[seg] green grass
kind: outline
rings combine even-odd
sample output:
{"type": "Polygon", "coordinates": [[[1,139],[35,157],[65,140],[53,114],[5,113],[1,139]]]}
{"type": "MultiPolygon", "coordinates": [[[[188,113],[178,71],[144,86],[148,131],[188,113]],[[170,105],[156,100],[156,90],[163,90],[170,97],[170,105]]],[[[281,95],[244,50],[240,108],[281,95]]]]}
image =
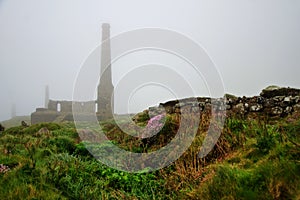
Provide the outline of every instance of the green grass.
{"type": "MultiPolygon", "coordinates": [[[[210,120],[202,115],[202,124],[197,131],[197,135],[189,149],[173,164],[156,172],[135,174],[114,170],[100,163],[93,158],[80,140],[73,123],[43,123],[26,127],[18,126],[7,129],[0,134],[0,163],[11,168],[7,173],[0,173],[0,199],[300,199],[300,136],[300,120],[296,119],[291,122],[283,119],[271,124],[263,120],[245,120],[234,118],[227,119],[221,135],[214,149],[203,160],[197,157],[208,126],[204,125],[210,120]]],[[[138,152],[148,152],[153,151],[167,144],[176,133],[179,125],[175,116],[168,116],[165,125],[157,136],[150,141],[143,141],[122,132],[112,120],[101,124],[103,128],[111,140],[122,148],[138,152]]],[[[143,116],[136,122],[143,125],[147,124],[148,117],[143,116]]],[[[186,132],[193,127],[185,127],[186,132]]]]}
{"type": "Polygon", "coordinates": [[[168,196],[169,194],[160,187],[163,185],[163,180],[159,180],[154,173],[138,174],[127,173],[111,169],[101,164],[91,157],[79,139],[74,128],[67,125],[61,125],[50,123],[45,123],[32,126],[27,128],[23,127],[16,127],[8,129],[0,135],[0,150],[6,153],[0,155],[0,163],[10,167],[10,171],[4,174],[0,172],[0,199],[97,199],[102,197],[104,199],[136,198],[145,199],[152,199],[154,195],[168,196]],[[44,135],[36,134],[41,128],[48,130],[44,135]]]}
{"type": "Polygon", "coordinates": [[[30,124],[31,120],[31,117],[29,116],[18,116],[14,117],[8,120],[2,121],[1,123],[5,128],[9,128],[17,126],[20,126],[22,121],[24,121],[28,124],[30,124]]]}

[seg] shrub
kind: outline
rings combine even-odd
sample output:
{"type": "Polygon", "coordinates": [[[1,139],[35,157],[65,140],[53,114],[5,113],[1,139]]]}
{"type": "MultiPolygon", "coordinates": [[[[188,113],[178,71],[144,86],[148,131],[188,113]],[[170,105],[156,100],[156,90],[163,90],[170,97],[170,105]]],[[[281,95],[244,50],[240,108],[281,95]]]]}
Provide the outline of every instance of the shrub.
{"type": "Polygon", "coordinates": [[[54,138],[49,140],[49,144],[53,146],[55,146],[55,148],[58,153],[67,152],[70,154],[72,154],[75,150],[76,149],[75,142],[71,139],[68,137],[64,136],[60,136],[56,138],[54,138]]]}
{"type": "Polygon", "coordinates": [[[257,142],[256,146],[260,151],[261,153],[265,154],[269,152],[274,146],[275,148],[276,142],[276,138],[279,135],[274,127],[265,125],[264,126],[257,130],[257,142]]]}
{"type": "Polygon", "coordinates": [[[74,152],[75,155],[85,156],[89,156],[91,155],[89,151],[87,150],[85,145],[84,142],[80,142],[79,144],[76,144],[76,148],[74,152]]]}

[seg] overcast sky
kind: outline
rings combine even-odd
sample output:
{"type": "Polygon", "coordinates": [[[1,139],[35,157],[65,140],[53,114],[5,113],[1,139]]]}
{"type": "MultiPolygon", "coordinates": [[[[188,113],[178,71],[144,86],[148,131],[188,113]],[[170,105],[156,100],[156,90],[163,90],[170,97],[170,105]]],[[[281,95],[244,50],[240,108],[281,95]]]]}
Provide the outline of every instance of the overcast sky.
{"type": "MultiPolygon", "coordinates": [[[[50,99],[62,99],[71,100],[74,82],[82,64],[89,55],[101,41],[101,24],[106,22],[111,24],[111,36],[135,29],[151,27],[173,30],[189,37],[204,48],[216,66],[224,82],[225,92],[240,95],[250,96],[259,94],[262,89],[271,84],[300,88],[299,76],[300,72],[300,1],[296,0],[229,0],[225,1],[207,0],[153,0],[149,1],[141,0],[106,0],[26,0],[0,0],[0,98],[0,120],[10,119],[11,104],[16,103],[17,115],[27,115],[34,111],[36,107],[43,107],[45,85],[50,85],[50,99]]],[[[141,110],[162,100],[166,100],[172,96],[165,94],[163,89],[151,86],[147,89],[152,91],[157,95],[149,94],[148,98],[141,92],[131,104],[137,106],[133,110],[141,110]]],[[[113,84],[120,82],[126,71],[113,66],[113,84]]]]}

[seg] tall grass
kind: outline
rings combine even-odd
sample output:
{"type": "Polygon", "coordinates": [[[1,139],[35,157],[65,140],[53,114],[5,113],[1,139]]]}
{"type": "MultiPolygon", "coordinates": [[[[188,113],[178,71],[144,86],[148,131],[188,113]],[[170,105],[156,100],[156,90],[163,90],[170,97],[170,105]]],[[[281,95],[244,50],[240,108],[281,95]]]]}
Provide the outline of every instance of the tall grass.
{"type": "MultiPolygon", "coordinates": [[[[0,199],[296,199],[300,197],[300,143],[299,139],[300,127],[300,120],[296,119],[291,122],[283,119],[275,123],[268,120],[248,120],[231,117],[226,120],[223,128],[218,123],[212,122],[210,113],[205,113],[200,116],[199,128],[192,126],[198,119],[193,116],[184,116],[190,123],[181,123],[179,115],[168,115],[165,120],[165,124],[157,135],[146,140],[128,135],[121,130],[114,121],[109,121],[101,124],[107,135],[115,144],[124,149],[136,152],[149,152],[154,151],[166,145],[178,134],[178,130],[181,124],[182,134],[187,136],[195,130],[196,136],[192,143],[182,156],[171,165],[156,172],[148,173],[132,174],[115,170],[107,167],[98,162],[91,156],[78,136],[73,124],[42,123],[28,127],[13,127],[0,134],[0,164],[8,166],[10,170],[0,173],[0,199]],[[210,124],[215,130],[222,130],[219,140],[210,153],[204,158],[200,159],[198,155],[210,124]]],[[[146,126],[149,118],[143,114],[141,119],[136,120],[139,125],[146,126]]],[[[125,127],[127,122],[123,122],[125,127]]]]}

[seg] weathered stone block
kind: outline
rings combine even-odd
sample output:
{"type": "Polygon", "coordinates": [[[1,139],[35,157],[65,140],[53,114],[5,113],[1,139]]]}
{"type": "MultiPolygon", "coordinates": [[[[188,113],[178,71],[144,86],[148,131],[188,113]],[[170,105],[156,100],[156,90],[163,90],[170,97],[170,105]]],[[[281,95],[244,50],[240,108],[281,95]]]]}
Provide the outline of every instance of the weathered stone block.
{"type": "Polygon", "coordinates": [[[284,113],[288,114],[292,112],[293,108],[294,107],[289,106],[285,108],[284,113]]]}
{"type": "Polygon", "coordinates": [[[293,106],[293,110],[296,112],[300,112],[300,104],[297,104],[293,106]]]}
{"type": "Polygon", "coordinates": [[[259,104],[255,104],[257,105],[253,105],[250,107],[250,111],[253,112],[258,112],[262,110],[263,108],[263,106],[259,104]]]}
{"type": "Polygon", "coordinates": [[[276,115],[281,115],[283,112],[283,108],[282,108],[278,106],[274,107],[271,109],[271,114],[276,115]]]}

